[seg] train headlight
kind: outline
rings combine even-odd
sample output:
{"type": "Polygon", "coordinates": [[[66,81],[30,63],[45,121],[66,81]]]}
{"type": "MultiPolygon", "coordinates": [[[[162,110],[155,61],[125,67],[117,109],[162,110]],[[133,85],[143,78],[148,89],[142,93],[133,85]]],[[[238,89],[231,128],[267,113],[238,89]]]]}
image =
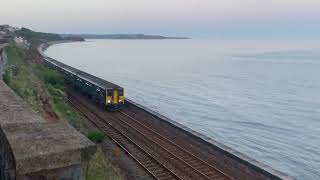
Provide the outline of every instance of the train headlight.
{"type": "Polygon", "coordinates": [[[111,103],[111,100],[107,100],[107,103],[111,103]]]}

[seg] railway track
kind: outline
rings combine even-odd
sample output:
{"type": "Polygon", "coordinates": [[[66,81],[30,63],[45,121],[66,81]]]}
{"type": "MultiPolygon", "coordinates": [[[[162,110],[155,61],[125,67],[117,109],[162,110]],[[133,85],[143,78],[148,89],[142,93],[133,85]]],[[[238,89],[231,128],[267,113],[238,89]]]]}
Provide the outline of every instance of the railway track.
{"type": "Polygon", "coordinates": [[[204,161],[182,147],[173,142],[147,126],[138,121],[137,119],[122,111],[118,112],[126,118],[120,116],[118,117],[121,121],[129,126],[133,129],[143,137],[143,139],[147,140],[149,145],[153,145],[155,149],[159,149],[163,155],[173,162],[182,169],[183,169],[189,174],[192,179],[216,179],[218,180],[233,179],[215,167],[204,161]]]}
{"type": "Polygon", "coordinates": [[[69,93],[69,100],[76,108],[99,128],[105,132],[108,136],[131,156],[156,179],[196,179],[225,180],[234,179],[216,168],[175,143],[142,123],[134,117],[122,111],[110,113],[108,112],[97,111],[93,105],[91,109],[89,104],[85,104],[69,93]]]}
{"type": "Polygon", "coordinates": [[[160,180],[173,179],[181,179],[173,173],[163,165],[160,163],[149,154],[144,151],[139,145],[135,144],[133,140],[128,137],[114,128],[110,124],[106,124],[103,119],[99,117],[96,113],[91,112],[85,105],[70,94],[68,94],[68,99],[71,104],[83,115],[94,124],[94,125],[107,134],[107,136],[126,152],[130,156],[152,176],[156,179],[160,180]]]}

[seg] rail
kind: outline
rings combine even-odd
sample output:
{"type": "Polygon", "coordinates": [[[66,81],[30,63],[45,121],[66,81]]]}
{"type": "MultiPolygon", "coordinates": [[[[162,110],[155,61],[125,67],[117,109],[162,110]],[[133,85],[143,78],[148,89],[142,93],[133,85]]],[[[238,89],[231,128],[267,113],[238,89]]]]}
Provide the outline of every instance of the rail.
{"type": "MultiPolygon", "coordinates": [[[[172,145],[171,147],[164,147],[160,145],[160,143],[155,142],[165,150],[172,154],[179,159],[196,171],[198,172],[208,179],[213,179],[207,175],[199,170],[195,167],[181,158],[181,156],[175,155],[178,152],[169,152],[168,149],[176,148],[181,151],[195,159],[200,162],[204,165],[208,167],[214,171],[221,174],[221,175],[226,177],[228,179],[233,180],[235,179],[226,174],[215,167],[214,167],[208,163],[201,159],[197,157],[197,156],[181,147],[181,146],[175,143],[169,139],[163,136],[149,127],[143,124],[136,119],[129,115],[121,111],[120,112],[120,113],[134,121],[137,125],[138,124],[149,131],[158,136],[162,139],[167,141],[161,144],[165,144],[166,142],[172,145]]],[[[138,130],[132,125],[128,123],[126,123],[130,126],[135,129],[140,133],[142,134],[141,131],[138,130]]],[[[150,136],[145,136],[145,138],[150,139],[151,139],[150,136]]]]}
{"type": "Polygon", "coordinates": [[[132,139],[115,128],[109,123],[103,120],[104,119],[94,112],[85,107],[85,105],[69,93],[68,94],[68,99],[71,105],[75,107],[78,111],[94,124],[97,127],[106,133],[108,137],[127,153],[131,157],[142,167],[152,176],[156,179],[162,180],[163,179],[181,179],[164,165],[160,162],[159,162],[154,158],[149,153],[144,151],[142,147],[135,143],[132,139]],[[133,150],[128,143],[130,143],[137,147],[141,152],[133,150]],[[148,157],[142,157],[141,151],[148,157]],[[120,138],[126,138],[128,141],[125,140],[120,138]],[[168,172],[164,172],[163,170],[164,169],[168,172]],[[155,167],[160,166],[159,169],[155,167]],[[97,121],[98,118],[101,121],[97,121]],[[108,127],[105,126],[110,126],[108,127]]]}
{"type": "Polygon", "coordinates": [[[192,177],[192,179],[224,179],[233,180],[233,178],[224,173],[215,167],[204,161],[162,135],[143,124],[133,117],[122,111],[110,113],[95,110],[94,107],[89,108],[87,103],[83,104],[74,96],[68,92],[70,103],[99,128],[105,132],[110,138],[113,141],[123,149],[130,156],[138,162],[140,166],[147,170],[147,172],[157,179],[160,177],[155,172],[163,172],[163,170],[154,168],[154,165],[148,165],[149,160],[145,160],[143,161],[139,160],[139,153],[131,151],[126,148],[129,145],[124,145],[125,143],[119,136],[119,135],[126,139],[136,146],[139,150],[148,155],[148,158],[153,159],[150,161],[155,161],[165,169],[176,179],[187,179],[192,177]],[[108,124],[109,129],[104,128],[108,124]],[[111,126],[113,130],[109,130],[111,126]],[[89,117],[94,116],[96,117],[89,117]]]}

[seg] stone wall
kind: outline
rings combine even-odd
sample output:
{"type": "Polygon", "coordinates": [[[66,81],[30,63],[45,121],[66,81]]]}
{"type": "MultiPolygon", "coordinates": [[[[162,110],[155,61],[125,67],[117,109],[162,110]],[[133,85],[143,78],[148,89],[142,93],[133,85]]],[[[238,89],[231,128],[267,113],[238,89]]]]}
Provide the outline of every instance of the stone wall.
{"type": "Polygon", "coordinates": [[[0,76],[3,75],[4,71],[5,73],[5,69],[7,66],[7,61],[8,63],[7,58],[5,51],[5,48],[6,44],[0,44],[0,76]]]}
{"type": "MultiPolygon", "coordinates": [[[[15,165],[15,161],[13,155],[10,145],[4,133],[0,127],[0,179],[9,179],[7,180],[15,179],[16,177],[15,165]]],[[[5,71],[5,67],[7,66],[7,59],[5,51],[4,45],[0,45],[0,76],[2,76],[5,71]]]]}
{"type": "Polygon", "coordinates": [[[13,179],[22,180],[36,179],[47,180],[65,179],[82,180],[84,175],[82,169],[86,169],[86,166],[89,159],[95,152],[96,148],[94,144],[83,135],[65,122],[49,123],[35,112],[31,108],[28,104],[24,101],[0,79],[0,180],[9,180],[13,179]]]}
{"type": "Polygon", "coordinates": [[[0,76],[3,75],[4,71],[5,73],[5,69],[7,62],[7,57],[6,59],[5,49],[0,47],[0,76]]]}
{"type": "Polygon", "coordinates": [[[9,143],[4,133],[0,127],[0,179],[14,180],[16,177],[15,164],[15,160],[9,143]]]}

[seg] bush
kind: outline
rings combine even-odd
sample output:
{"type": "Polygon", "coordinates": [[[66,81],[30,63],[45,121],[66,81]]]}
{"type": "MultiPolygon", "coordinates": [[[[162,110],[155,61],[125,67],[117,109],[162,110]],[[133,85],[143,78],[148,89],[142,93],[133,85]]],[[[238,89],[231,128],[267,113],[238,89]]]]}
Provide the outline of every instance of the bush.
{"type": "Polygon", "coordinates": [[[89,162],[85,173],[85,179],[88,180],[119,180],[126,179],[122,177],[119,169],[108,161],[106,156],[105,155],[102,151],[100,147],[97,150],[97,151],[93,157],[89,162]]]}
{"type": "Polygon", "coordinates": [[[103,140],[105,136],[105,134],[103,132],[99,131],[93,131],[95,132],[91,132],[88,134],[88,138],[92,141],[96,143],[101,143],[103,140]]]}
{"type": "Polygon", "coordinates": [[[59,74],[59,73],[44,66],[40,65],[39,65],[35,68],[37,68],[39,74],[43,79],[46,84],[49,84],[58,89],[63,90],[64,88],[64,79],[63,75],[59,74]]]}
{"type": "Polygon", "coordinates": [[[63,88],[64,81],[62,75],[59,74],[55,72],[51,71],[46,71],[43,73],[43,77],[45,81],[45,83],[46,83],[50,84],[55,87],[61,89],[62,86],[63,88]]]}
{"type": "Polygon", "coordinates": [[[12,76],[11,71],[8,70],[7,69],[3,75],[3,79],[6,84],[10,84],[12,76]]]}

